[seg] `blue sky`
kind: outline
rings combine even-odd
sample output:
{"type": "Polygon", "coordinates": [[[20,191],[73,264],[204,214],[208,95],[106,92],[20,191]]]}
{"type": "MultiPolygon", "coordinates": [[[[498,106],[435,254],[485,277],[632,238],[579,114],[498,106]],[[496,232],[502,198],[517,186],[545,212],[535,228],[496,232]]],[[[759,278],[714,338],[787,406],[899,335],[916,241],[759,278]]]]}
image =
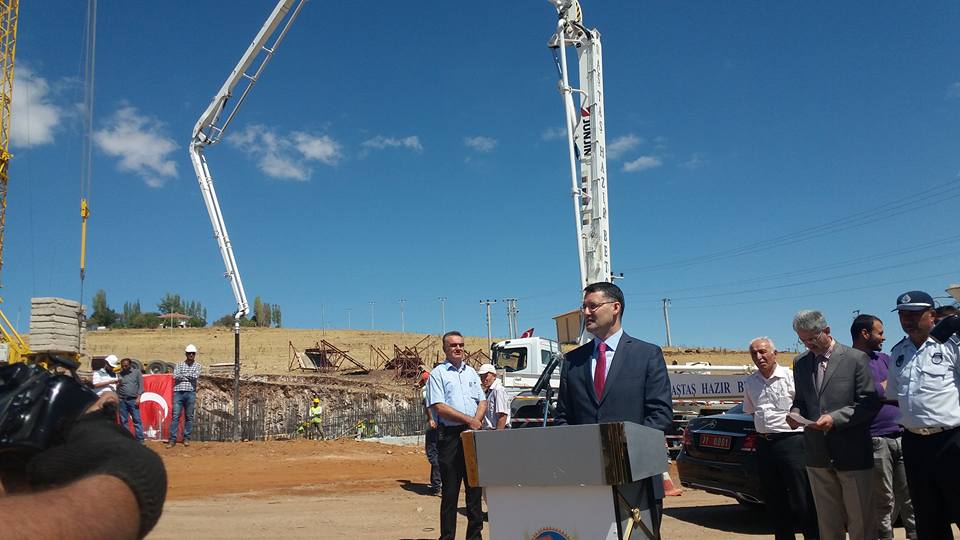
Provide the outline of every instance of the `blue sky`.
{"type": "MultiPolygon", "coordinates": [[[[613,263],[627,296],[626,329],[637,337],[664,344],[661,298],[670,297],[674,344],[743,348],[754,335],[771,335],[782,349],[796,343],[789,322],[799,308],[821,308],[844,342],[853,310],[876,313],[888,322],[889,346],[903,334],[890,311],[899,292],[922,288],[936,296],[959,279],[956,224],[960,125],[959,4],[948,2],[649,2],[584,0],[584,23],[603,35],[613,263]]],[[[552,316],[579,305],[577,261],[562,114],[553,59],[545,45],[555,26],[555,11],[547,1],[314,2],[310,1],[224,139],[206,152],[247,291],[282,306],[285,327],[319,328],[322,304],[327,326],[360,328],[369,327],[372,301],[377,329],[400,329],[400,298],[404,298],[407,331],[439,332],[441,296],[447,297],[446,326],[485,335],[482,299],[518,298],[520,326],[553,337],[552,316]]],[[[101,287],[114,307],[138,298],[149,309],[168,291],[203,302],[213,320],[235,306],[186,150],[192,127],[275,3],[273,1],[101,3],[98,18],[94,157],[85,302],[101,287]]],[[[26,331],[30,296],[79,297],[79,213],[84,2],[52,0],[21,5],[13,120],[13,148],[2,280],[6,314],[26,331]]],[[[507,334],[504,302],[493,306],[494,334],[507,334]]]]}

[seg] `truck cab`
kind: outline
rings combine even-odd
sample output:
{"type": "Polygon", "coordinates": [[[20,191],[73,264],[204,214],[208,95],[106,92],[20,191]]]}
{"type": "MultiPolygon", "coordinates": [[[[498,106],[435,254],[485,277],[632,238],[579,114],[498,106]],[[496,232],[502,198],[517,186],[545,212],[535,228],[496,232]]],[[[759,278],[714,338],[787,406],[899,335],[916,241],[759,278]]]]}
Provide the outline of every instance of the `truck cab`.
{"type": "MultiPolygon", "coordinates": [[[[491,358],[511,402],[511,427],[521,427],[539,425],[543,418],[543,396],[533,395],[531,390],[542,372],[554,357],[561,353],[560,345],[555,341],[540,337],[530,337],[505,340],[493,344],[491,348],[491,358]]],[[[559,387],[560,375],[560,366],[553,372],[549,385],[555,389],[559,387]]]]}

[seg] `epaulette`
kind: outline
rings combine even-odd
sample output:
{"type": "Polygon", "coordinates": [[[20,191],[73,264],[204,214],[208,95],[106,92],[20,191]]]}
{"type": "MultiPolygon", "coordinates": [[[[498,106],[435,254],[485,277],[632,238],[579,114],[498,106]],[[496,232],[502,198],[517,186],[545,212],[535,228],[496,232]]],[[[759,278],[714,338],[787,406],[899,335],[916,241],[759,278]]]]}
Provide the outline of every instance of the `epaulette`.
{"type": "Polygon", "coordinates": [[[891,347],[891,355],[894,348],[895,348],[908,339],[908,336],[904,336],[903,338],[891,347]]]}

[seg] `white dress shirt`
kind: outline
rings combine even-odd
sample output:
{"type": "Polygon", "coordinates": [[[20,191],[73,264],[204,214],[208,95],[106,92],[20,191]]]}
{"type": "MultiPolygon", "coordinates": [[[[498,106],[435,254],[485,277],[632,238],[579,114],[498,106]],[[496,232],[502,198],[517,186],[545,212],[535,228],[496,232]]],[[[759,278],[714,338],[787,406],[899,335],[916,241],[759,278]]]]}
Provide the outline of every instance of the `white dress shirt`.
{"type": "Polygon", "coordinates": [[[753,414],[756,431],[763,434],[777,433],[802,432],[804,428],[791,429],[786,422],[786,416],[790,411],[795,395],[795,388],[793,370],[777,365],[769,378],[764,378],[759,371],[752,373],[744,382],[744,394],[743,409],[745,413],[753,414]]]}
{"type": "MultiPolygon", "coordinates": [[[[607,346],[605,357],[606,361],[605,368],[605,380],[609,373],[614,355],[624,332],[622,328],[603,341],[607,346]]],[[[597,361],[597,357],[599,350],[600,339],[595,337],[593,341],[594,348],[591,358],[591,374],[595,376],[597,361]]]]}

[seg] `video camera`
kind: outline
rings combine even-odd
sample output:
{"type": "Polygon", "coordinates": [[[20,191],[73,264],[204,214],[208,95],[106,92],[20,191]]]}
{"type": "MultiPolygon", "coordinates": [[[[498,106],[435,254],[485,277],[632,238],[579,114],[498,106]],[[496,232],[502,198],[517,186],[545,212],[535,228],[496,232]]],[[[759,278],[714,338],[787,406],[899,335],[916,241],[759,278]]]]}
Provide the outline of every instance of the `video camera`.
{"type": "Polygon", "coordinates": [[[77,362],[54,356],[49,359],[50,370],[32,364],[18,363],[0,367],[0,461],[5,463],[15,461],[17,457],[27,457],[62,441],[65,433],[74,422],[97,398],[96,393],[82,385],[76,374],[77,362]]]}
{"type": "Polygon", "coordinates": [[[930,336],[939,343],[943,344],[950,340],[952,336],[960,332],[960,316],[954,315],[950,315],[940,320],[930,332],[930,336]]]}

